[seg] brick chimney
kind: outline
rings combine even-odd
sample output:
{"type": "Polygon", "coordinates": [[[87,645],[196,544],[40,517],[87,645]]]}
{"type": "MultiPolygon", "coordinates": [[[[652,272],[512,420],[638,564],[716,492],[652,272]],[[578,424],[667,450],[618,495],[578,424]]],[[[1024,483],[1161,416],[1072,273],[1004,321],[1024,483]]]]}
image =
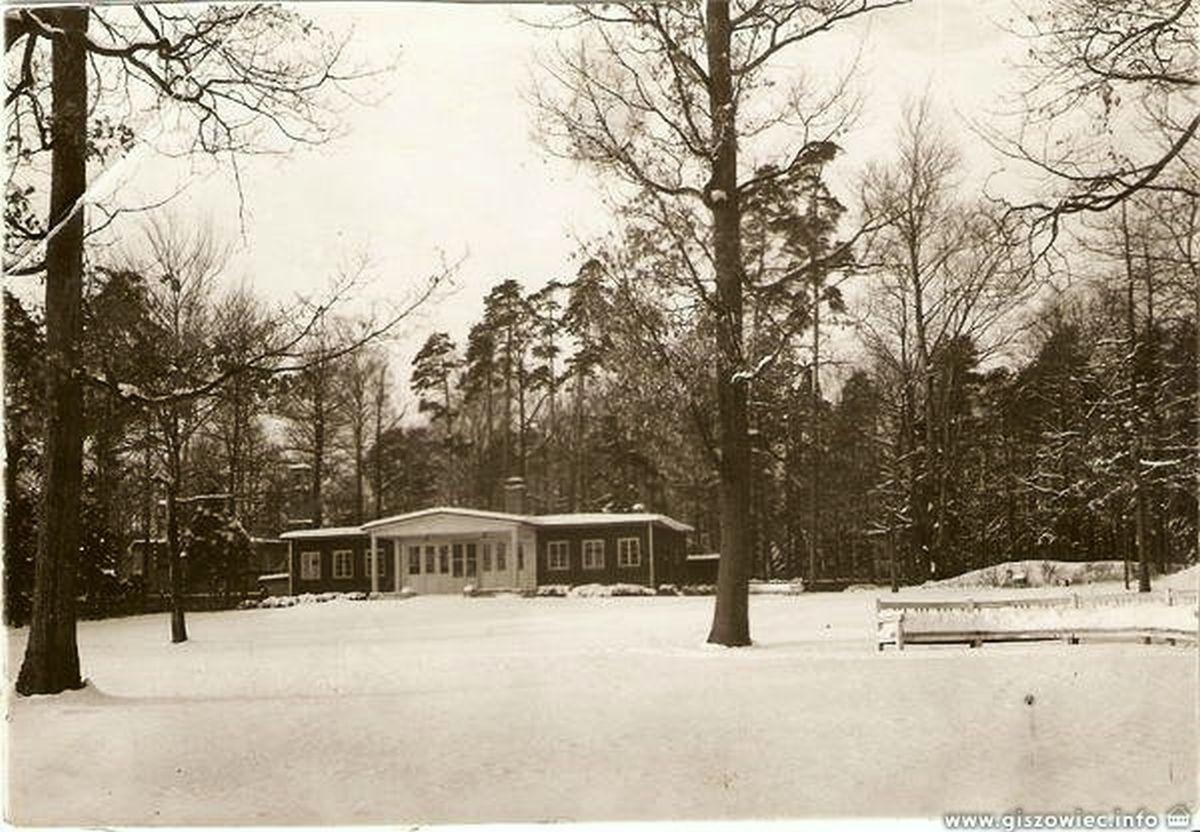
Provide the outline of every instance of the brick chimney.
{"type": "Polygon", "coordinates": [[[525,504],[526,488],[523,478],[516,476],[507,478],[504,484],[504,505],[506,513],[515,514],[524,514],[526,510],[525,504]]]}

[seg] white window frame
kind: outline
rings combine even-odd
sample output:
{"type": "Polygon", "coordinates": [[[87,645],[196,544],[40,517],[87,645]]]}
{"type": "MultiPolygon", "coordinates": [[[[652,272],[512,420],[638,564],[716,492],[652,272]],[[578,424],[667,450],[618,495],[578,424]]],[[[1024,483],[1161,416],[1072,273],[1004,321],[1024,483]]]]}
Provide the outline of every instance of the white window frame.
{"type": "Polygon", "coordinates": [[[570,567],[569,545],[569,541],[565,540],[547,541],[547,569],[550,571],[569,571],[570,567]],[[562,561],[558,562],[558,556],[561,551],[562,561]]]}
{"type": "Polygon", "coordinates": [[[606,552],[605,539],[587,539],[582,541],[581,545],[582,555],[582,568],[585,570],[602,570],[605,568],[606,552]],[[595,560],[589,557],[597,546],[599,550],[599,557],[595,560]]]}
{"type": "Polygon", "coordinates": [[[640,538],[636,537],[617,538],[618,567],[623,568],[635,568],[640,567],[641,561],[640,538]]]}
{"type": "Polygon", "coordinates": [[[333,578],[337,580],[348,580],[354,578],[354,554],[353,550],[347,549],[341,549],[332,551],[333,578]],[[342,569],[343,565],[349,568],[342,569]]]}
{"type": "Polygon", "coordinates": [[[300,579],[310,581],[319,580],[321,576],[321,555],[320,551],[302,551],[300,554],[300,579]]]}

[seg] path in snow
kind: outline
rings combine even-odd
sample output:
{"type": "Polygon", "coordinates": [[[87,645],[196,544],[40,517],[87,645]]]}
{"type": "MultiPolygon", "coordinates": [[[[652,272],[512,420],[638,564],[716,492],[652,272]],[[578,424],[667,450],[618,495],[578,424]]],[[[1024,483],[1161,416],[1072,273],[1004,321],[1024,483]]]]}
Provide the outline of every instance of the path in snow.
{"type": "MultiPolygon", "coordinates": [[[[10,820],[24,824],[312,824],[877,815],[934,816],[949,811],[1164,809],[1196,795],[1196,651],[1136,645],[949,647],[878,654],[872,641],[873,593],[751,598],[756,647],[734,652],[704,646],[712,598],[539,599],[433,597],[189,615],[190,643],[170,647],[165,614],[81,624],[82,662],[96,689],[11,704],[10,820]]],[[[10,675],[19,661],[25,633],[9,634],[10,675]]]]}

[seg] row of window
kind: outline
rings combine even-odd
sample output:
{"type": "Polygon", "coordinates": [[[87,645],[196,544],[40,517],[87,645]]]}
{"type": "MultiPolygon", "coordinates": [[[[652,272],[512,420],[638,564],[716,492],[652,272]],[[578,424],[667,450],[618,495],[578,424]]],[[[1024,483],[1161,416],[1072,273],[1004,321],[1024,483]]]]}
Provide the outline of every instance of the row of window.
{"type": "MultiPolygon", "coordinates": [[[[415,546],[408,546],[408,574],[434,574],[475,577],[481,565],[483,572],[497,571],[502,572],[508,569],[508,548],[505,542],[478,544],[473,543],[415,546]],[[422,571],[422,553],[424,566],[422,571]]],[[[333,555],[333,579],[352,579],[355,575],[355,563],[354,552],[350,550],[334,550],[333,555]]],[[[300,575],[302,580],[319,580],[321,576],[321,554],[317,551],[306,551],[300,553],[300,575]]],[[[380,577],[385,576],[388,553],[382,550],[378,554],[376,570],[380,577]]],[[[516,564],[518,570],[523,570],[523,547],[518,544],[516,564]]],[[[365,551],[362,571],[365,576],[369,576],[370,553],[365,551]]]]}
{"type": "MultiPolygon", "coordinates": [[[[332,553],[333,561],[333,578],[338,579],[346,579],[353,578],[355,574],[355,559],[353,550],[336,550],[332,553]]],[[[300,572],[302,580],[319,580],[321,576],[321,553],[317,551],[305,551],[300,553],[300,572]]],[[[376,567],[377,574],[381,577],[385,576],[387,557],[381,550],[378,556],[376,567]]],[[[364,553],[363,574],[369,577],[370,552],[364,553]]]]}
{"type": "MultiPolygon", "coordinates": [[[[486,542],[431,545],[412,545],[408,547],[408,575],[450,575],[454,577],[475,577],[479,572],[506,571],[508,566],[508,551],[506,542],[486,542]]],[[[601,538],[581,541],[581,560],[583,570],[603,570],[606,565],[606,541],[601,538]]],[[[617,539],[617,565],[621,568],[635,568],[641,565],[640,539],[635,537],[617,539]]],[[[547,545],[547,568],[554,571],[570,570],[570,541],[549,541],[547,545]]],[[[333,554],[333,579],[352,579],[355,573],[354,551],[336,549],[333,554]]],[[[320,551],[305,551],[300,554],[301,580],[319,580],[321,576],[320,551]]],[[[380,577],[384,577],[387,557],[381,550],[375,568],[380,577]]],[[[516,562],[517,570],[523,570],[523,547],[518,544],[516,562]]],[[[363,575],[369,575],[370,552],[364,554],[363,575]]]]}
{"type": "MultiPolygon", "coordinates": [[[[508,571],[508,544],[502,542],[464,543],[419,546],[413,545],[408,547],[408,574],[413,575],[451,575],[455,577],[475,577],[479,572],[508,571]]],[[[524,570],[523,546],[518,544],[516,554],[516,569],[524,570]]]]}
{"type": "MultiPolygon", "coordinates": [[[[582,569],[587,570],[600,570],[606,567],[606,542],[602,539],[591,539],[582,541],[581,546],[582,569]]],[[[617,565],[623,569],[641,566],[640,539],[636,537],[617,538],[617,565]]],[[[549,570],[566,571],[570,569],[570,558],[569,541],[549,541],[547,545],[547,566],[549,570]]]]}

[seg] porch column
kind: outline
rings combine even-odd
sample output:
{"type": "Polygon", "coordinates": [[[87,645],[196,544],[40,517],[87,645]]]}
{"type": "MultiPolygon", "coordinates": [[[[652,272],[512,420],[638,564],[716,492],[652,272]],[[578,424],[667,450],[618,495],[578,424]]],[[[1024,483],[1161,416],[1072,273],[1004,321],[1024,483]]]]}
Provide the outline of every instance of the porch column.
{"type": "Polygon", "coordinates": [[[403,581],[403,573],[401,568],[403,561],[403,551],[404,547],[400,545],[400,538],[392,539],[394,565],[394,592],[399,593],[402,587],[403,581]]]}
{"type": "Polygon", "coordinates": [[[371,594],[377,594],[379,590],[378,583],[378,571],[377,564],[378,558],[377,537],[373,531],[370,535],[370,549],[369,566],[371,581],[371,594]]]}

